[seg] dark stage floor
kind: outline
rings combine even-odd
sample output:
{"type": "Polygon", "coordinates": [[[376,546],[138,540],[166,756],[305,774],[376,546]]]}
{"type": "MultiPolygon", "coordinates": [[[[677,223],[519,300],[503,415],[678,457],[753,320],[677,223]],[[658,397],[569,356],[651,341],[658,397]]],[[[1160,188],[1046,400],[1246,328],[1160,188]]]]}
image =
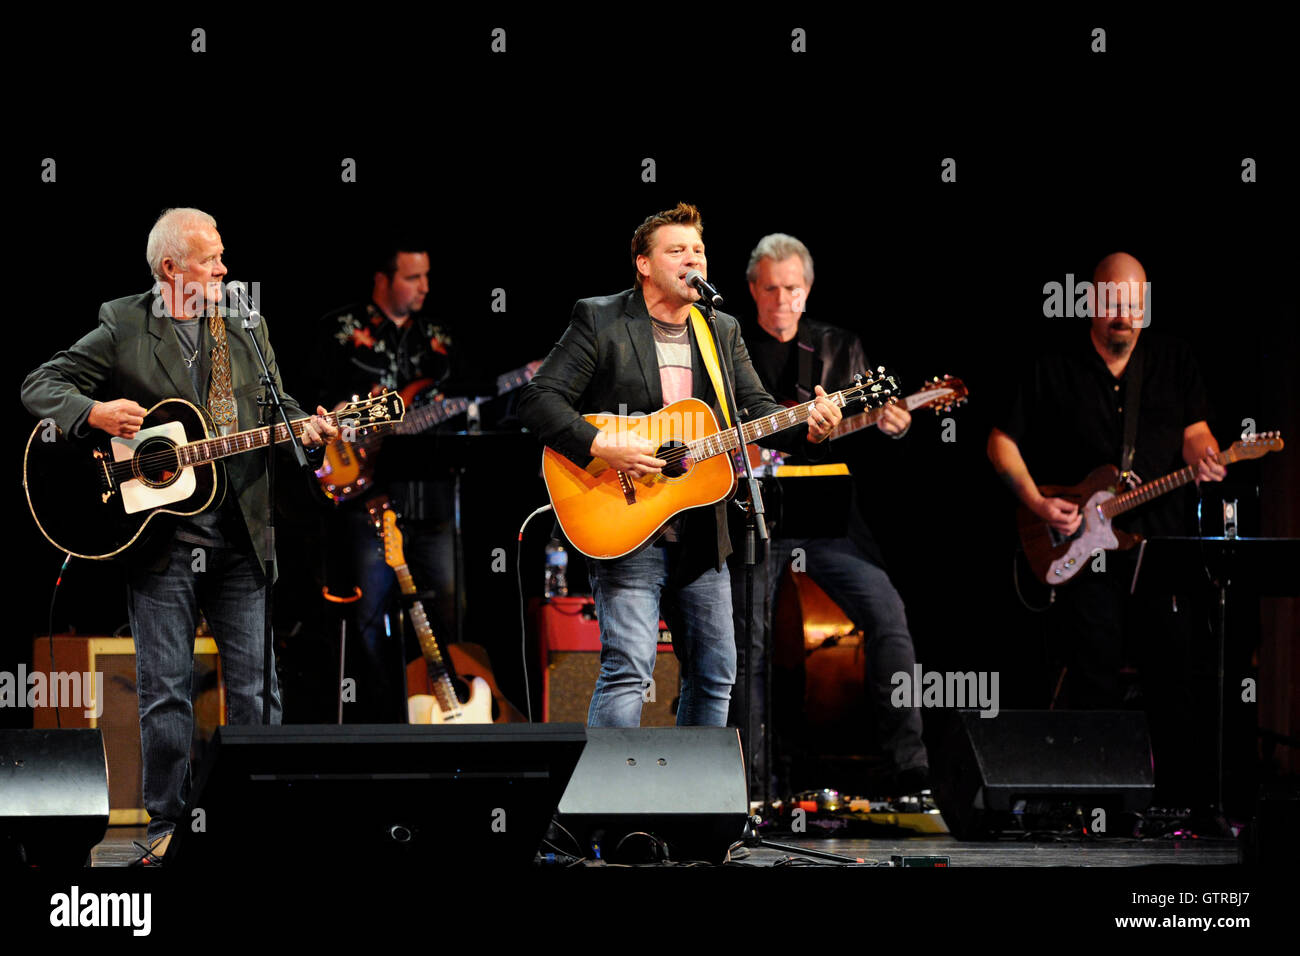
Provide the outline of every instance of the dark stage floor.
{"type": "MultiPolygon", "coordinates": [[[[1099,839],[1083,842],[1039,842],[1004,840],[993,842],[959,841],[947,834],[861,838],[790,836],[772,837],[776,842],[853,857],[869,862],[888,864],[892,856],[949,856],[953,867],[1127,867],[1161,865],[1228,865],[1241,863],[1238,843],[1231,840],[1198,839],[1190,840],[1158,839],[1145,840],[1099,839]]],[[[145,828],[141,827],[110,827],[106,839],[91,851],[93,867],[122,867],[131,863],[141,855],[132,841],[144,842],[145,828]]],[[[737,862],[753,866],[790,866],[792,854],[759,846],[737,862]]],[[[799,859],[795,865],[838,865],[807,857],[799,859]]],[[[340,863],[346,856],[340,849],[340,863]]]]}

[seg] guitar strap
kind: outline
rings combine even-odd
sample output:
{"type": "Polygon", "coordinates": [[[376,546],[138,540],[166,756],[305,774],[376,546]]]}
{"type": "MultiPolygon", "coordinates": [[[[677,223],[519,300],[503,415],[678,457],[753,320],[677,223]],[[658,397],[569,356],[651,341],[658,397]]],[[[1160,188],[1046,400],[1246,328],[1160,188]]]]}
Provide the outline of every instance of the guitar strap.
{"type": "Polygon", "coordinates": [[[728,427],[732,426],[720,372],[717,348],[704,317],[693,305],[690,311],[692,324],[699,343],[704,364],[714,388],[719,404],[728,427]]]}
{"type": "Polygon", "coordinates": [[[801,402],[809,400],[815,395],[815,385],[820,383],[813,381],[813,348],[799,341],[800,337],[796,336],[795,347],[798,353],[798,392],[797,397],[801,402]]]}
{"type": "Polygon", "coordinates": [[[1127,379],[1124,402],[1124,434],[1120,468],[1121,479],[1128,480],[1132,467],[1135,450],[1135,443],[1140,400],[1144,350],[1135,346],[1127,367],[1127,379]]]}

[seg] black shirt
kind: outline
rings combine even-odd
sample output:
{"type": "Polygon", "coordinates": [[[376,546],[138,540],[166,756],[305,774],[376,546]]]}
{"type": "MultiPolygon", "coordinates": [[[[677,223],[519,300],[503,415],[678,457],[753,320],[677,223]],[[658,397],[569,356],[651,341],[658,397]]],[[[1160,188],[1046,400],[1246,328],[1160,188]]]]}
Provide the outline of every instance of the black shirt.
{"type": "MultiPolygon", "coordinates": [[[[754,321],[743,325],[744,340],[761,381],[776,401],[802,403],[814,395],[813,386],[819,384],[829,393],[849,385],[847,369],[860,373],[868,368],[859,338],[849,331],[810,320],[804,317],[794,338],[782,343],[754,321]],[[806,371],[809,381],[799,380],[806,371]]],[[[794,515],[800,503],[786,497],[821,493],[822,487],[815,492],[809,478],[791,478],[765,497],[775,536],[799,536],[797,523],[782,519],[794,515]]],[[[884,567],[883,556],[861,513],[856,478],[849,482],[850,492],[844,515],[845,534],[873,564],[884,567]]],[[[844,439],[850,446],[838,443],[822,455],[829,461],[844,461],[860,439],[844,439]]]]}
{"type": "MultiPolygon", "coordinates": [[[[1075,485],[1100,465],[1120,465],[1124,430],[1124,401],[1133,357],[1118,380],[1112,375],[1088,335],[1075,332],[1065,341],[1037,357],[1020,382],[1009,409],[996,426],[1015,441],[1037,485],[1075,485]]],[[[1133,470],[1144,483],[1184,467],[1182,455],[1184,429],[1209,417],[1204,383],[1190,347],[1185,342],[1145,330],[1134,349],[1143,353],[1142,378],[1133,470]]],[[[1173,535],[1187,533],[1183,513],[1194,490],[1182,489],[1158,498],[1115,520],[1118,527],[1147,535],[1173,535]]]]}

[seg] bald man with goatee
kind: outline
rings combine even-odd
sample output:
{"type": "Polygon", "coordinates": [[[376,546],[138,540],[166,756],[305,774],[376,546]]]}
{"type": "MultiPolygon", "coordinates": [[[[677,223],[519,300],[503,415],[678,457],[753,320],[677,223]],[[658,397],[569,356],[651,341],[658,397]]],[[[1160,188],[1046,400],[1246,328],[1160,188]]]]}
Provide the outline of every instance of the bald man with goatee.
{"type": "MultiPolygon", "coordinates": [[[[1203,380],[1188,343],[1152,329],[1147,275],[1134,256],[1119,251],[1102,259],[1093,273],[1087,333],[1067,329],[1063,342],[1039,355],[1023,377],[1010,407],[991,431],[986,449],[994,468],[1023,505],[1061,533],[1074,534],[1083,519],[1075,503],[1039,493],[1042,485],[1074,485],[1102,464],[1121,466],[1129,378],[1138,376],[1137,428],[1131,469],[1133,482],[1153,480],[1189,464],[1197,468],[1197,482],[1220,481],[1227,471],[1212,458],[1220,449],[1208,426],[1208,404],[1203,380]]],[[[1193,708],[1188,681],[1172,680],[1171,661],[1188,659],[1188,601],[1169,593],[1129,597],[1135,552],[1106,552],[1105,571],[1092,571],[1092,562],[1056,594],[1049,630],[1056,645],[1052,650],[1065,667],[1065,680],[1055,705],[1081,709],[1118,709],[1126,699],[1121,681],[1127,622],[1157,754],[1157,787],[1170,783],[1185,790],[1190,764],[1189,752],[1180,752],[1175,737],[1187,735],[1188,726],[1177,726],[1193,708]]],[[[1189,534],[1190,488],[1156,499],[1114,520],[1117,528],[1149,537],[1189,534]]]]}

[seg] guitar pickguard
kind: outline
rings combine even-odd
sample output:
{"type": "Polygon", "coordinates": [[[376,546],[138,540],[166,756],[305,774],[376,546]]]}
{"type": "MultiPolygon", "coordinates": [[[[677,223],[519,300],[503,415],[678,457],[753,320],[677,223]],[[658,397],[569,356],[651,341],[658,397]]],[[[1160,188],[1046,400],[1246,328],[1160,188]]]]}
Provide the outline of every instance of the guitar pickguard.
{"type": "Polygon", "coordinates": [[[1118,541],[1112,528],[1110,520],[1101,513],[1100,506],[1115,496],[1112,491],[1100,491],[1092,495],[1082,509],[1083,523],[1066,552],[1048,565],[1047,584],[1060,584],[1073,577],[1097,550],[1115,550],[1118,546],[1118,541]]]}
{"type": "MultiPolygon", "coordinates": [[[[122,483],[120,489],[124,511],[129,515],[186,499],[194,493],[197,483],[192,467],[178,468],[170,479],[153,476],[148,481],[135,478],[122,483]]],[[[110,439],[114,460],[120,462],[134,459],[140,447],[145,446],[145,455],[164,454],[167,444],[182,445],[188,441],[184,424],[178,420],[140,430],[132,439],[116,437],[110,439]]]]}

